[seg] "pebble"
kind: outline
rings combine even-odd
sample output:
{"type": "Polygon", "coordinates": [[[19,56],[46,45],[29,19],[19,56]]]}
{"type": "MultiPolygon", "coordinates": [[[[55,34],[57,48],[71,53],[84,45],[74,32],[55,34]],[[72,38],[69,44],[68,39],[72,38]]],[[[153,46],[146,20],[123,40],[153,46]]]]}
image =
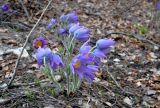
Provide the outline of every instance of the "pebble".
{"type": "Polygon", "coordinates": [[[157,94],[156,93],[156,91],[154,90],[148,90],[147,93],[148,96],[153,95],[157,94]]]}
{"type": "Polygon", "coordinates": [[[123,102],[130,106],[134,105],[133,104],[131,100],[127,97],[126,96],[123,100],[123,102]]]}

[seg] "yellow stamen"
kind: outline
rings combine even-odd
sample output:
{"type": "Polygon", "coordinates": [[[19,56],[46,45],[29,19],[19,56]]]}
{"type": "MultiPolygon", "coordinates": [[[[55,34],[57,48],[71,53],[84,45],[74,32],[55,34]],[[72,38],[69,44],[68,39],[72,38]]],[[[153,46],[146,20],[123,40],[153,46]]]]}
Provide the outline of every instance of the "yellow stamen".
{"type": "Polygon", "coordinates": [[[35,47],[37,48],[42,47],[42,43],[43,45],[42,41],[38,40],[35,42],[35,47]]]}
{"type": "Polygon", "coordinates": [[[74,68],[78,68],[82,65],[81,64],[80,60],[77,60],[75,64],[73,66],[74,68]]]}

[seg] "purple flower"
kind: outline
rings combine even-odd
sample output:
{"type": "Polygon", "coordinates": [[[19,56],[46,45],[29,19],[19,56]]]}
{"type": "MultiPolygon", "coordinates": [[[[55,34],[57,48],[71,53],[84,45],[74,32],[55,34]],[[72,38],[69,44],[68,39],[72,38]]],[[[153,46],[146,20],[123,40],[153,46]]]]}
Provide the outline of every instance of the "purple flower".
{"type": "Polygon", "coordinates": [[[40,66],[44,64],[44,56],[45,58],[46,63],[50,63],[51,59],[52,55],[51,57],[52,53],[51,50],[48,48],[38,48],[36,52],[36,57],[38,65],[40,66]]]}
{"type": "Polygon", "coordinates": [[[59,55],[52,53],[52,51],[48,48],[38,48],[37,52],[36,53],[36,57],[38,65],[40,66],[44,64],[44,58],[45,56],[45,60],[46,64],[47,64],[54,70],[58,68],[59,67],[63,67],[64,65],[62,61],[62,60],[59,55]]]}
{"type": "Polygon", "coordinates": [[[89,51],[93,48],[89,45],[88,44],[90,40],[89,38],[80,48],[80,52],[79,50],[80,54],[81,54],[85,55],[89,53],[89,51]]]}
{"type": "Polygon", "coordinates": [[[68,31],[67,32],[67,28],[59,28],[58,30],[58,34],[61,35],[66,35],[68,31]]]}
{"type": "Polygon", "coordinates": [[[38,38],[34,39],[32,44],[34,48],[38,49],[39,47],[44,48],[47,42],[46,41],[44,37],[40,36],[38,38]]]}
{"type": "Polygon", "coordinates": [[[73,23],[78,21],[78,17],[76,13],[77,12],[72,11],[74,12],[71,12],[65,15],[63,15],[60,17],[60,21],[65,22],[73,23]]]}
{"type": "Polygon", "coordinates": [[[98,71],[98,66],[92,65],[89,64],[90,60],[89,62],[89,57],[87,56],[85,56],[81,54],[80,54],[76,56],[72,59],[71,65],[70,68],[71,66],[71,71],[72,71],[74,75],[76,75],[80,77],[80,79],[84,79],[83,78],[90,82],[91,82],[93,81],[95,77],[94,73],[98,71]]]}
{"type": "Polygon", "coordinates": [[[115,44],[115,41],[111,39],[101,39],[97,41],[96,44],[97,48],[101,50],[102,50],[106,49],[115,44]]]}
{"type": "Polygon", "coordinates": [[[52,18],[47,26],[47,30],[48,28],[49,30],[53,28],[56,24],[56,20],[53,18],[52,18]]]}
{"type": "Polygon", "coordinates": [[[53,67],[51,68],[55,70],[56,69],[59,67],[63,67],[64,65],[60,56],[56,54],[52,54],[51,57],[50,66],[53,67]]]}
{"type": "Polygon", "coordinates": [[[9,4],[4,4],[1,6],[1,10],[4,12],[8,12],[10,8],[9,4]]]}
{"type": "Polygon", "coordinates": [[[94,56],[100,58],[101,59],[106,57],[105,52],[102,52],[104,51],[96,48],[93,52],[92,52],[94,56]]]}
{"type": "Polygon", "coordinates": [[[79,23],[75,24],[72,24],[70,27],[69,32],[70,34],[74,34],[75,31],[83,27],[79,25],[79,23]]]}
{"type": "Polygon", "coordinates": [[[156,4],[156,8],[159,12],[160,10],[160,0],[158,0],[156,4]]]}
{"type": "Polygon", "coordinates": [[[82,27],[82,28],[79,29],[74,32],[74,36],[77,40],[84,41],[88,40],[89,38],[90,30],[87,28],[82,27]]]}
{"type": "Polygon", "coordinates": [[[99,66],[101,62],[100,59],[101,61],[102,57],[104,58],[105,55],[103,53],[103,57],[102,55],[100,56],[98,55],[100,55],[95,49],[93,52],[89,52],[93,49],[92,48],[90,45],[87,44],[89,43],[90,39],[84,43],[80,48],[80,52],[79,50],[80,54],[81,54],[87,57],[89,57],[88,62],[89,60],[90,64],[95,64],[93,65],[99,66]]]}

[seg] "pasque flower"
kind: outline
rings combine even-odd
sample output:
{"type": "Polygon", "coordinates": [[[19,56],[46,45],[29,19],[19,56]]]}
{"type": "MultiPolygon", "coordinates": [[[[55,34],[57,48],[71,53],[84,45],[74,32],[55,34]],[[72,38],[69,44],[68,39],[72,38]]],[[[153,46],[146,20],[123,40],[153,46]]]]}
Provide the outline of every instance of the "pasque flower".
{"type": "Polygon", "coordinates": [[[84,54],[79,54],[73,58],[71,64],[71,70],[75,76],[76,75],[79,76],[80,79],[85,79],[90,82],[91,82],[93,81],[95,77],[94,73],[98,71],[98,66],[94,65],[91,65],[90,62],[90,58],[87,56],[82,55],[84,54]]]}
{"type": "Polygon", "coordinates": [[[70,34],[74,34],[75,31],[83,27],[79,25],[79,23],[76,24],[71,24],[69,31],[70,34]]]}
{"type": "Polygon", "coordinates": [[[157,0],[156,7],[157,10],[160,11],[160,0],[157,0]]]}
{"type": "Polygon", "coordinates": [[[52,58],[50,57],[52,57],[52,53],[50,49],[48,48],[38,48],[36,52],[36,57],[38,65],[40,66],[44,64],[44,59],[45,59],[46,63],[50,63],[52,58]],[[45,57],[45,58],[44,58],[44,57],[45,57]]]}
{"type": "Polygon", "coordinates": [[[32,44],[34,48],[38,49],[39,47],[44,48],[47,42],[46,41],[44,37],[40,36],[39,37],[33,40],[32,44]]]}
{"type": "Polygon", "coordinates": [[[75,11],[71,12],[65,15],[62,15],[60,18],[61,23],[62,22],[66,22],[73,23],[78,21],[78,17],[75,11]]]}
{"type": "Polygon", "coordinates": [[[9,4],[7,2],[6,4],[4,4],[1,6],[1,10],[4,12],[8,12],[10,8],[9,4]]]}
{"type": "Polygon", "coordinates": [[[52,18],[47,26],[47,29],[52,29],[56,24],[56,20],[53,18],[52,18]]]}
{"type": "Polygon", "coordinates": [[[60,56],[54,53],[52,53],[52,51],[48,48],[38,48],[37,52],[36,53],[36,57],[38,65],[40,66],[44,64],[44,59],[46,63],[47,64],[54,70],[58,68],[59,67],[63,67],[64,65],[60,56]]]}
{"type": "Polygon", "coordinates": [[[63,36],[67,34],[68,31],[67,28],[63,27],[65,28],[59,28],[58,30],[58,34],[63,36]]]}
{"type": "Polygon", "coordinates": [[[61,58],[58,54],[54,54],[54,52],[51,56],[50,65],[52,68],[53,69],[55,70],[56,69],[59,67],[63,67],[64,66],[63,62],[61,58]]]}
{"type": "Polygon", "coordinates": [[[78,29],[74,32],[74,36],[77,40],[84,41],[88,40],[89,38],[90,30],[87,28],[83,27],[79,29],[78,29]]]}
{"type": "Polygon", "coordinates": [[[115,44],[115,41],[112,39],[99,39],[96,43],[96,45],[98,49],[102,50],[106,49],[115,44]]]}

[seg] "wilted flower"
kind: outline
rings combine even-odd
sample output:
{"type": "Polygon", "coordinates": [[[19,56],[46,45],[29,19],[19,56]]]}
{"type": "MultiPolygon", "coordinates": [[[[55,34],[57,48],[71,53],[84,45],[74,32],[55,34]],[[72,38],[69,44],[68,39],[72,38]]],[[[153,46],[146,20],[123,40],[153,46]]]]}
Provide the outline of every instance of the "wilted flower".
{"type": "Polygon", "coordinates": [[[81,27],[83,28],[78,29],[74,32],[74,36],[77,40],[84,41],[88,40],[89,38],[90,30],[87,28],[81,27]]]}
{"type": "Polygon", "coordinates": [[[102,50],[106,49],[115,44],[115,41],[111,39],[101,39],[97,41],[96,44],[97,48],[101,50],[102,50]]]}
{"type": "Polygon", "coordinates": [[[53,69],[57,69],[59,67],[63,67],[64,65],[60,56],[56,54],[52,54],[51,57],[50,65],[52,68],[53,69]]]}
{"type": "Polygon", "coordinates": [[[74,12],[71,12],[65,15],[63,15],[60,17],[60,21],[65,22],[73,23],[78,21],[78,17],[76,13],[77,12],[72,11],[74,12]]]}
{"type": "Polygon", "coordinates": [[[4,4],[1,6],[1,10],[4,12],[8,12],[10,8],[9,4],[4,4]]]}
{"type": "Polygon", "coordinates": [[[46,41],[44,37],[40,36],[32,41],[34,42],[32,43],[34,48],[38,49],[39,47],[44,48],[47,42],[46,41]]]}
{"type": "Polygon", "coordinates": [[[47,26],[47,29],[52,29],[56,24],[56,20],[53,18],[52,18],[47,26]]]}
{"type": "Polygon", "coordinates": [[[159,12],[160,10],[160,0],[158,0],[156,4],[156,8],[159,12]]]}
{"type": "Polygon", "coordinates": [[[58,32],[59,35],[63,35],[67,34],[68,30],[67,32],[67,28],[60,28],[59,27],[58,32]]]}
{"type": "Polygon", "coordinates": [[[98,66],[92,65],[88,63],[90,62],[88,57],[81,54],[80,54],[76,56],[72,59],[71,66],[71,70],[75,76],[76,75],[80,77],[80,79],[86,78],[85,79],[90,82],[94,80],[95,76],[94,77],[94,73],[98,71],[98,66]]]}
{"type": "Polygon", "coordinates": [[[52,58],[50,57],[52,57],[52,53],[50,49],[48,48],[38,48],[36,52],[36,57],[38,65],[40,66],[44,64],[44,56],[45,58],[46,63],[50,63],[52,58]]]}

